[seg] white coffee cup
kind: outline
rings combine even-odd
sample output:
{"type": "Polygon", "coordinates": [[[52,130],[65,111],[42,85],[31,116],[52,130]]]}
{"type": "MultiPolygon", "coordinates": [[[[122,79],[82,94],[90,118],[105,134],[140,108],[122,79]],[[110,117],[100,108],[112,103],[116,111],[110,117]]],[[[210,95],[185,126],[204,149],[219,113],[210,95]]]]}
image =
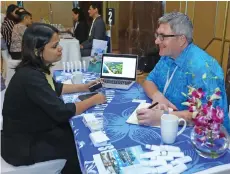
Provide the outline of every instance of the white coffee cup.
{"type": "Polygon", "coordinates": [[[167,144],[171,144],[175,142],[177,136],[181,134],[185,129],[187,125],[186,122],[186,120],[182,118],[178,118],[177,116],[170,114],[163,114],[161,117],[161,133],[162,141],[167,144]],[[183,121],[184,123],[183,127],[178,133],[178,126],[180,121],[183,121]]]}
{"type": "Polygon", "coordinates": [[[75,84],[82,84],[83,75],[82,72],[78,71],[77,71],[73,73],[72,79],[72,83],[75,84]]]}

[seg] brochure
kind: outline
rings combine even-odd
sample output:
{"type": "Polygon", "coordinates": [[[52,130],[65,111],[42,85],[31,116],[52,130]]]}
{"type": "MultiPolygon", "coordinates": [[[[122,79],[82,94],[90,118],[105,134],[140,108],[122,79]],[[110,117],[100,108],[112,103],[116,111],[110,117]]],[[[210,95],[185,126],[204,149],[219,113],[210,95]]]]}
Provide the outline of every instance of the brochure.
{"type": "MultiPolygon", "coordinates": [[[[93,156],[94,158],[95,163],[99,172],[99,174],[119,174],[136,173],[137,170],[142,168],[143,170],[143,166],[141,165],[140,164],[140,154],[146,153],[142,150],[142,149],[140,145],[139,146],[135,146],[127,148],[116,150],[118,149],[114,149],[107,151],[102,152],[93,156]]],[[[142,159],[141,159],[142,161],[144,160],[142,159]]]]}

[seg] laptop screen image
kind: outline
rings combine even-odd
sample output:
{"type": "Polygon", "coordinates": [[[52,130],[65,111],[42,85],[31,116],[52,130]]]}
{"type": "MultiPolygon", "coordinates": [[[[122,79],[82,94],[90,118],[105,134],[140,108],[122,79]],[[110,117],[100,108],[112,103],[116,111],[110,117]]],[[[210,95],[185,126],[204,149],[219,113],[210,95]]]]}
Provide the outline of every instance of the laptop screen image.
{"type": "Polygon", "coordinates": [[[102,65],[101,74],[101,78],[113,78],[131,80],[135,80],[136,78],[137,59],[137,55],[126,55],[104,54],[102,58],[102,65]]]}

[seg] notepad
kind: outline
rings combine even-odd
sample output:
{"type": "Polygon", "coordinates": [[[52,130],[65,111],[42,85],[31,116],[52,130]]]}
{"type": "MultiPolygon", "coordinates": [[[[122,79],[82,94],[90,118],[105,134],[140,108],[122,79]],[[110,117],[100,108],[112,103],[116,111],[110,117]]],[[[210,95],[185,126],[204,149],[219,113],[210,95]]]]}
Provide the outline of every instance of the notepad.
{"type": "MultiPolygon", "coordinates": [[[[152,104],[150,103],[140,102],[140,103],[136,109],[135,109],[131,115],[127,120],[126,122],[130,124],[138,124],[138,121],[136,111],[143,108],[147,108],[152,104]]],[[[173,110],[173,109],[169,107],[168,110],[170,112],[174,111],[173,110]]],[[[161,127],[159,126],[152,126],[155,127],[161,127]]]]}
{"type": "Polygon", "coordinates": [[[136,111],[143,108],[147,108],[152,104],[148,103],[140,103],[136,109],[135,109],[131,115],[127,120],[126,122],[130,124],[138,124],[138,121],[136,111]]]}
{"type": "Polygon", "coordinates": [[[139,103],[146,103],[146,100],[134,99],[133,98],[132,102],[139,103]]]}

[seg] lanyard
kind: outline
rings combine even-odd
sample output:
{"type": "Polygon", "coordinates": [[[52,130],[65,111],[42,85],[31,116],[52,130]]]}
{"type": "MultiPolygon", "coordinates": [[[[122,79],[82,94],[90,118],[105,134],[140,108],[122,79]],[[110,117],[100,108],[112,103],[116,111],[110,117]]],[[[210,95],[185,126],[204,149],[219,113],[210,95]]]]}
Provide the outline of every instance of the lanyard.
{"type": "MultiPolygon", "coordinates": [[[[89,33],[89,36],[91,36],[91,32],[95,21],[97,17],[93,20],[89,33]]],[[[99,14],[98,18],[100,16],[99,14]]]]}
{"type": "Polygon", "coordinates": [[[170,77],[169,79],[169,71],[168,69],[166,82],[164,87],[163,94],[165,95],[166,92],[170,83],[171,83],[171,81],[178,67],[179,66],[176,66],[173,72],[170,77]]]}

